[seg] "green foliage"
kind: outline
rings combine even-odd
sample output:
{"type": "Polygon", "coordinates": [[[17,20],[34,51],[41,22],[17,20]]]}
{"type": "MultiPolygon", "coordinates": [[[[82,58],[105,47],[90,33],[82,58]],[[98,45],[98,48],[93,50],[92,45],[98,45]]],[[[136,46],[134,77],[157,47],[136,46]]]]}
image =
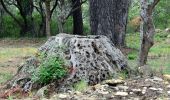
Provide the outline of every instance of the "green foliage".
{"type": "MultiPolygon", "coordinates": [[[[14,20],[8,15],[4,15],[2,21],[2,27],[0,33],[0,38],[3,37],[13,37],[17,38],[20,37],[20,30],[21,30],[20,28],[14,20]]],[[[42,20],[40,15],[35,9],[35,13],[34,11],[33,14],[34,28],[36,33],[34,35],[36,37],[40,37],[44,35],[43,33],[39,34],[38,31],[39,33],[40,25],[42,20]]],[[[84,28],[84,33],[86,33],[86,34],[90,32],[89,25],[89,18],[88,3],[87,3],[83,5],[82,10],[83,8],[84,28]]],[[[58,30],[58,25],[56,19],[56,14],[54,11],[54,13],[51,20],[51,35],[55,35],[59,33],[58,30]]],[[[73,20],[71,15],[67,20],[65,24],[64,25],[64,32],[67,33],[72,33],[73,29],[73,20]]],[[[18,10],[13,10],[13,8],[15,7],[11,6],[11,9],[10,9],[19,21],[21,21],[22,24],[23,22],[23,20],[20,15],[18,10]]],[[[25,37],[29,37],[33,35],[32,34],[28,33],[24,33],[26,34],[25,37]]],[[[21,2],[24,3],[23,6],[25,6],[25,3],[26,2],[21,2]]],[[[25,11],[29,9],[23,9],[25,11]]],[[[28,19],[30,19],[29,17],[28,19]]]]}
{"type": "Polygon", "coordinates": [[[83,17],[83,23],[84,29],[83,27],[84,30],[83,31],[84,33],[89,35],[90,33],[90,25],[89,21],[90,23],[89,18],[89,3],[87,1],[86,3],[82,5],[83,17]]]}
{"type": "Polygon", "coordinates": [[[14,100],[12,96],[10,96],[9,95],[8,100],[14,100]]]}
{"type": "Polygon", "coordinates": [[[58,32],[59,34],[58,29],[58,24],[57,23],[53,18],[50,24],[51,35],[55,36],[58,32]]]}
{"type": "Polygon", "coordinates": [[[73,30],[73,22],[72,24],[73,20],[72,17],[69,17],[64,25],[64,32],[69,33],[74,33],[72,32],[73,30]]]}
{"type": "Polygon", "coordinates": [[[86,23],[84,23],[83,27],[83,31],[85,34],[86,35],[90,35],[90,27],[89,29],[90,25],[86,23]]]}
{"type": "Polygon", "coordinates": [[[127,26],[127,33],[134,33],[136,28],[132,26],[128,23],[127,26]]]}
{"type": "Polygon", "coordinates": [[[122,71],[118,73],[118,77],[123,78],[121,79],[125,79],[129,77],[129,74],[127,70],[122,70],[122,71]]]}
{"type": "Polygon", "coordinates": [[[140,15],[140,1],[138,0],[132,0],[132,3],[129,9],[129,12],[128,19],[131,20],[135,17],[140,15]]]}
{"type": "Polygon", "coordinates": [[[140,36],[139,32],[138,32],[131,34],[127,34],[126,41],[128,47],[135,49],[139,49],[140,45],[140,36]]]}
{"type": "Polygon", "coordinates": [[[73,86],[76,91],[83,91],[87,89],[88,85],[86,81],[84,80],[82,80],[77,83],[73,85],[75,86],[73,86]]]}
{"type": "Polygon", "coordinates": [[[170,27],[170,9],[169,11],[170,6],[169,3],[170,5],[170,0],[160,0],[160,1],[156,7],[154,11],[153,18],[154,16],[154,22],[156,27],[162,29],[169,27],[170,27]]]}
{"type": "Polygon", "coordinates": [[[155,38],[155,39],[157,42],[161,42],[165,40],[167,38],[168,34],[169,33],[167,33],[163,31],[163,32],[156,33],[155,38]]]}
{"type": "Polygon", "coordinates": [[[11,17],[6,15],[5,17],[4,15],[2,21],[3,19],[2,23],[3,23],[2,29],[0,35],[1,39],[3,37],[16,37],[14,38],[19,37],[19,34],[20,30],[16,23],[14,21],[11,17]]]}
{"type": "Polygon", "coordinates": [[[137,53],[133,51],[134,52],[130,52],[128,55],[128,59],[130,60],[134,60],[137,59],[137,54],[136,56],[137,53]]]}
{"type": "Polygon", "coordinates": [[[67,70],[64,66],[64,60],[58,57],[51,57],[49,58],[40,64],[40,65],[37,71],[34,72],[32,79],[34,81],[36,81],[40,83],[47,84],[52,81],[60,79],[66,76],[67,72],[67,70]]]}
{"type": "MultiPolygon", "coordinates": [[[[170,11],[169,9],[170,7],[169,3],[170,5],[170,0],[160,0],[160,1],[154,10],[153,15],[153,20],[156,27],[156,28],[163,29],[170,27],[170,11]]],[[[130,21],[134,18],[138,16],[140,16],[140,1],[138,0],[132,0],[131,7],[130,5],[128,19],[130,21]]],[[[128,25],[127,30],[128,33],[134,32],[133,29],[134,28],[128,25]]],[[[152,0],[148,0],[148,4],[150,4],[154,1],[152,0]]]]}

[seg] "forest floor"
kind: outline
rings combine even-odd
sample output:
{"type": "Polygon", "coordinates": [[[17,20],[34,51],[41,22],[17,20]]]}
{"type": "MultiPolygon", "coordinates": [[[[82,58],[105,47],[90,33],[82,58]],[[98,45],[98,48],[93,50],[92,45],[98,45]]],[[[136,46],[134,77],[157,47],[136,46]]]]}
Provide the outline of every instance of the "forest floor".
{"type": "MultiPolygon", "coordinates": [[[[34,39],[24,38],[22,39],[0,39],[0,84],[4,83],[6,81],[12,77],[16,72],[19,65],[26,59],[30,56],[34,55],[37,51],[37,48],[41,46],[46,40],[47,39],[34,39]]],[[[169,34],[167,33],[157,33],[155,37],[155,42],[154,46],[151,49],[149,53],[148,66],[159,71],[160,69],[162,70],[164,74],[170,74],[170,41],[169,34]]],[[[129,65],[132,67],[136,67],[137,57],[138,57],[139,43],[139,34],[135,33],[137,34],[128,34],[126,39],[128,49],[123,49],[129,61],[129,65]]]]}

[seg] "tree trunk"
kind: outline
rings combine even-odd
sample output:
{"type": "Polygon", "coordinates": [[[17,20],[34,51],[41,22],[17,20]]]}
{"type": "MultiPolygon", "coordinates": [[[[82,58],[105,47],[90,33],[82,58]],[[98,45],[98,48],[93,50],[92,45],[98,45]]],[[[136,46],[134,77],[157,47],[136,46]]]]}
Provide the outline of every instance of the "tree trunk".
{"type": "Polygon", "coordinates": [[[45,6],[46,10],[45,9],[46,15],[46,33],[47,37],[50,37],[51,36],[50,31],[51,31],[50,28],[50,22],[51,20],[50,15],[51,11],[50,10],[50,0],[46,0],[45,2],[45,6]]]}
{"type": "Polygon", "coordinates": [[[57,20],[58,24],[58,27],[59,33],[64,33],[64,23],[60,17],[56,18],[59,20],[57,20]]]}
{"type": "Polygon", "coordinates": [[[39,33],[38,37],[39,36],[46,36],[46,20],[44,16],[42,14],[41,17],[41,21],[40,26],[38,34],[39,33]]]}
{"type": "Polygon", "coordinates": [[[140,32],[141,40],[141,44],[139,56],[138,66],[142,66],[146,64],[147,60],[148,53],[150,48],[153,46],[154,42],[153,37],[154,39],[155,30],[152,18],[152,14],[153,10],[154,9],[156,5],[160,0],[153,0],[153,2],[149,2],[146,0],[141,0],[141,21],[142,19],[141,23],[140,32]]]}
{"type": "Polygon", "coordinates": [[[36,11],[40,12],[39,13],[41,17],[41,22],[39,26],[38,33],[38,37],[42,37],[41,36],[45,37],[46,35],[46,21],[45,12],[43,8],[43,3],[44,2],[40,1],[38,2],[39,6],[40,9],[36,11]]]}
{"type": "Polygon", "coordinates": [[[2,25],[3,27],[3,19],[4,11],[2,6],[0,2],[0,34],[1,34],[3,30],[2,25]]]}
{"type": "Polygon", "coordinates": [[[124,46],[125,44],[125,37],[127,21],[128,14],[129,0],[90,0],[90,18],[91,32],[92,34],[101,35],[105,35],[110,38],[115,45],[120,46],[124,46]]]}
{"type": "Polygon", "coordinates": [[[34,7],[33,4],[33,0],[27,0],[29,1],[21,0],[16,0],[17,2],[17,6],[20,12],[21,17],[22,17],[24,22],[22,26],[21,32],[21,36],[25,36],[27,34],[34,36],[35,36],[35,34],[34,21],[32,15],[34,7]]]}
{"type": "Polygon", "coordinates": [[[73,13],[73,34],[83,35],[83,20],[82,15],[81,4],[80,0],[72,0],[72,4],[74,9],[76,9],[73,13]]]}
{"type": "Polygon", "coordinates": [[[114,13],[114,38],[115,36],[114,40],[113,38],[115,45],[120,46],[125,46],[125,41],[126,29],[127,25],[128,13],[129,4],[130,0],[113,0],[115,1],[115,5],[116,7],[114,13]]]}

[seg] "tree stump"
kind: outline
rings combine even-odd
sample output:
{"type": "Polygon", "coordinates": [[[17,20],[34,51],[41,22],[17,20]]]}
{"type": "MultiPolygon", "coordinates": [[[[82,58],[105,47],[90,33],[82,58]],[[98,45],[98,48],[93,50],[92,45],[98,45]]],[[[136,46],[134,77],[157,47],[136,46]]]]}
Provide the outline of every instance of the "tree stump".
{"type": "MultiPolygon", "coordinates": [[[[80,81],[83,80],[89,84],[89,85],[93,85],[96,84],[113,76],[118,72],[124,69],[128,68],[127,65],[127,61],[125,57],[120,50],[116,48],[114,44],[105,36],[99,35],[101,36],[93,36],[91,35],[87,36],[83,36],[64,34],[58,34],[57,36],[51,37],[51,38],[47,40],[47,42],[38,49],[41,54],[42,52],[47,55],[44,57],[47,58],[51,56],[59,56],[65,59],[67,67],[72,70],[70,74],[65,78],[63,82],[58,84],[60,85],[57,87],[61,90],[66,90],[67,88],[80,81]],[[59,49],[60,47],[64,47],[64,49],[59,49]]],[[[29,58],[19,69],[17,74],[14,76],[12,80],[8,82],[8,86],[10,87],[14,86],[14,82],[16,84],[22,85],[23,88],[27,89],[31,87],[31,75],[37,67],[38,69],[38,63],[37,65],[38,60],[34,57],[33,58],[29,58]]]]}

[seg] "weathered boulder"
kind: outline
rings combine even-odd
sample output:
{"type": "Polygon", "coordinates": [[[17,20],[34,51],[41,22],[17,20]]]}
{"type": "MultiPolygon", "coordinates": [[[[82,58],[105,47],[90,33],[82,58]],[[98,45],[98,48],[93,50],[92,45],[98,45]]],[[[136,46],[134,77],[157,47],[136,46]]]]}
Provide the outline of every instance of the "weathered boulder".
{"type": "MultiPolygon", "coordinates": [[[[66,89],[75,83],[82,80],[86,81],[89,85],[93,85],[98,83],[104,80],[109,78],[117,73],[117,72],[127,68],[127,61],[125,57],[120,50],[115,47],[114,45],[107,37],[103,36],[93,36],[91,35],[87,36],[83,36],[64,34],[58,34],[57,36],[53,37],[52,37],[43,45],[39,48],[39,52],[43,53],[47,56],[44,57],[47,58],[51,56],[59,56],[65,59],[67,67],[70,69],[72,69],[71,72],[66,78],[64,82],[60,84],[61,89],[62,91],[66,89]],[[62,47],[63,49],[60,48],[62,47]]],[[[22,78],[19,76],[21,76],[25,73],[27,81],[30,81],[29,78],[32,76],[30,76],[34,69],[35,69],[39,66],[37,65],[36,65],[36,61],[35,58],[33,61],[31,60],[27,60],[35,63],[35,64],[30,63],[32,64],[27,63],[22,67],[19,69],[17,77],[13,78],[17,84],[16,80],[22,78]],[[22,72],[22,75],[18,75],[21,74],[22,72]]],[[[28,85],[28,82],[23,83],[28,85]]],[[[24,85],[23,85],[23,87],[29,87],[24,85]]]]}

